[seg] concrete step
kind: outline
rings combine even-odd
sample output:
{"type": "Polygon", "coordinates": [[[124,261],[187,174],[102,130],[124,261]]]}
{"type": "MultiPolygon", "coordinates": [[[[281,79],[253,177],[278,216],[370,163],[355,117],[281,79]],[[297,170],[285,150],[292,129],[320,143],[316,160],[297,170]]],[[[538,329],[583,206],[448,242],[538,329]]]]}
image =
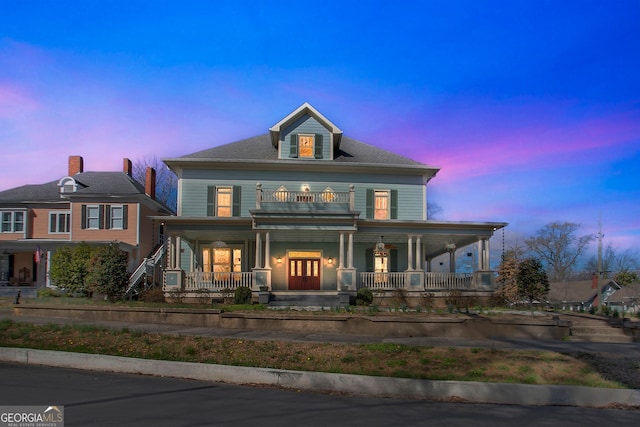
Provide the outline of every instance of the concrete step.
{"type": "Polygon", "coordinates": [[[339,304],[339,299],[337,295],[285,295],[271,294],[268,306],[273,307],[322,307],[326,308],[337,307],[339,304]]]}

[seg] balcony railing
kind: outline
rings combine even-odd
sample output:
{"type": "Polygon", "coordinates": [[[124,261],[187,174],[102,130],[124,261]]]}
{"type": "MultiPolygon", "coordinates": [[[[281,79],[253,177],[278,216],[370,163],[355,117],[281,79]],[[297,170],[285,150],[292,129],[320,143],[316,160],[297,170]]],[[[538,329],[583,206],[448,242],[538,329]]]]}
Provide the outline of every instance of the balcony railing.
{"type": "Polygon", "coordinates": [[[355,191],[353,185],[348,192],[324,191],[317,192],[305,191],[273,190],[263,190],[259,183],[256,189],[256,209],[262,209],[262,203],[278,203],[301,204],[305,203],[338,204],[348,205],[350,210],[354,210],[354,199],[355,191]]]}
{"type": "Polygon", "coordinates": [[[227,289],[234,290],[241,286],[251,287],[253,280],[253,272],[185,272],[185,291],[193,291],[206,289],[212,291],[221,291],[227,289]]]}

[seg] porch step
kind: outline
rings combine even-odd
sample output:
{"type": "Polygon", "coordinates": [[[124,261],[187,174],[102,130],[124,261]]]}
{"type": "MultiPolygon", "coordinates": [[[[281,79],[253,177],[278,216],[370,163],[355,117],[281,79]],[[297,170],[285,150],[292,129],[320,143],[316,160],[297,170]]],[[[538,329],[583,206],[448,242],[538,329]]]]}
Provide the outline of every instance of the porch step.
{"type": "Polygon", "coordinates": [[[339,305],[339,300],[337,295],[316,295],[312,294],[308,295],[289,295],[271,294],[268,306],[271,307],[316,307],[331,308],[339,305]]]}
{"type": "Polygon", "coordinates": [[[616,342],[620,343],[629,342],[634,342],[634,337],[626,333],[623,328],[609,323],[606,319],[580,318],[574,317],[571,319],[573,323],[570,329],[569,341],[596,342],[616,342]]]}

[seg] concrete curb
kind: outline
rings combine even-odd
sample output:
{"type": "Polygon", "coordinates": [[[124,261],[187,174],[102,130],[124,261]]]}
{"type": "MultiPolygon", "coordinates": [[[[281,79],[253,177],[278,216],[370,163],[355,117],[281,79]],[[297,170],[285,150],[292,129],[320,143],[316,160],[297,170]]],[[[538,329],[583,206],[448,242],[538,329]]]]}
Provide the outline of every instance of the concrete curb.
{"type": "Polygon", "coordinates": [[[250,384],[264,385],[310,391],[337,392],[368,396],[447,401],[453,400],[483,403],[529,405],[555,405],[589,407],[600,407],[620,405],[640,407],[640,390],[618,389],[604,389],[576,386],[551,386],[450,381],[436,381],[311,372],[180,362],[175,362],[101,355],[18,348],[0,348],[0,361],[100,371],[149,375],[245,385],[250,384]]]}

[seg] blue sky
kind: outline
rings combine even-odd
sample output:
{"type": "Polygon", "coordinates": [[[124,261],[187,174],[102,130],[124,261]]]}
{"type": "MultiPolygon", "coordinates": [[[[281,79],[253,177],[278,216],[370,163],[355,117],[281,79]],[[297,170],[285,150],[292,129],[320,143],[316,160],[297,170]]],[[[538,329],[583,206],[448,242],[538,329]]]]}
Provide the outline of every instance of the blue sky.
{"type": "Polygon", "coordinates": [[[307,101],[343,130],[346,135],[442,168],[430,185],[430,198],[444,209],[438,219],[510,222],[505,234],[509,244],[518,243],[552,220],[582,223],[581,234],[596,232],[600,216],[606,243],[620,249],[640,249],[640,0],[548,1],[291,1],[121,2],[0,0],[0,146],[2,150],[0,190],[58,179],[66,173],[68,155],[83,155],[86,170],[120,170],[123,156],[135,160],[154,154],[161,158],[179,156],[262,133],[301,104],[307,101]]]}

